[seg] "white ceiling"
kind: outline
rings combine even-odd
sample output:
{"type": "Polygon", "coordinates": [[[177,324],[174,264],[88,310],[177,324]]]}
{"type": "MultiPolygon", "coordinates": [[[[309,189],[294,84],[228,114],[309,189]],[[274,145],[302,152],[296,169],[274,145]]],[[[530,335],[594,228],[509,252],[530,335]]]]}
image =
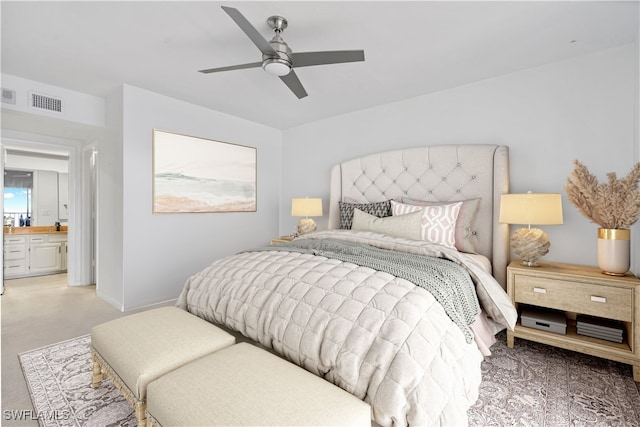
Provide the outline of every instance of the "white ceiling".
{"type": "Polygon", "coordinates": [[[51,1],[39,2],[2,0],[1,6],[1,72],[32,80],[103,97],[123,83],[132,85],[279,129],[284,129],[329,117],[447,89],[468,83],[632,42],[639,37],[639,1],[500,2],[392,1],[252,2],[240,1],[218,2],[209,1],[67,2],[51,1]],[[205,75],[196,70],[259,61],[262,55],[249,39],[222,9],[221,5],[236,7],[268,40],[273,35],[265,20],[272,15],[283,15],[290,23],[282,36],[294,51],[365,49],[365,62],[299,68],[296,72],[310,96],[298,100],[280,80],[257,68],[205,75]]]}

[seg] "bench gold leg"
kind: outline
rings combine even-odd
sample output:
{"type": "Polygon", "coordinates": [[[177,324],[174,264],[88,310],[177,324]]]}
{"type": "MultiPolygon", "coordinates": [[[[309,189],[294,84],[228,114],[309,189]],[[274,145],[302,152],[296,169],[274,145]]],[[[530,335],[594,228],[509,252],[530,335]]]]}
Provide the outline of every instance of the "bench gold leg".
{"type": "Polygon", "coordinates": [[[96,357],[94,352],[92,352],[93,371],[92,372],[92,384],[91,384],[93,388],[98,388],[101,384],[103,379],[102,368],[100,364],[100,363],[96,357]]]}
{"type": "Polygon", "coordinates": [[[135,406],[135,412],[138,425],[138,427],[146,427],[147,425],[146,414],[145,415],[146,406],[145,404],[141,402],[137,402],[135,406]]]}

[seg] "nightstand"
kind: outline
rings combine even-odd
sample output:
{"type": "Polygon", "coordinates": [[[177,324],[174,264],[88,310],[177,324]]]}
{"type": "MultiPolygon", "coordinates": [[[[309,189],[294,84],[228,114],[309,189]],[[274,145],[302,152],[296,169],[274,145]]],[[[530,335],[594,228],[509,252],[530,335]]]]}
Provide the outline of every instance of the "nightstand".
{"type": "Polygon", "coordinates": [[[523,308],[543,308],[564,311],[567,317],[567,331],[566,335],[523,326],[519,320],[514,331],[507,330],[507,343],[509,348],[513,348],[516,337],[608,359],[632,365],[634,381],[640,382],[640,280],[630,273],[621,277],[604,275],[598,268],[585,266],[544,262],[538,267],[521,266],[520,261],[512,261],[507,268],[507,292],[515,306],[521,314],[523,308]],[[575,318],[578,314],[582,314],[619,322],[625,332],[622,344],[577,334],[575,318]]]}
{"type": "Polygon", "coordinates": [[[292,241],[295,237],[296,236],[287,235],[289,236],[281,236],[277,238],[275,238],[271,240],[271,244],[279,243],[288,242],[292,241]]]}

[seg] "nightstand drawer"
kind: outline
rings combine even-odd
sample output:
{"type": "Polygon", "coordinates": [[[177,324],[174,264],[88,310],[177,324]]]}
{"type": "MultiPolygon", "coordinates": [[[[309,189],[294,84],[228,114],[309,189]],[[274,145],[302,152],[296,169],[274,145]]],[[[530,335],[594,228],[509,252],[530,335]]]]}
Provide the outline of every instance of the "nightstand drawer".
{"type": "Polygon", "coordinates": [[[515,302],[551,308],[629,322],[633,321],[633,290],[629,289],[607,286],[586,284],[577,282],[557,280],[546,278],[533,277],[524,275],[515,275],[515,302]]]}

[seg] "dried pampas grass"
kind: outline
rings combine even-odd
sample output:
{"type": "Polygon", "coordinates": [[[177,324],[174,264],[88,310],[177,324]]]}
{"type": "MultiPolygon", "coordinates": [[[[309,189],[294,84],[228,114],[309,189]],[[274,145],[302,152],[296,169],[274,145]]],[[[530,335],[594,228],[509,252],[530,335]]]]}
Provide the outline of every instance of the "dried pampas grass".
{"type": "Polygon", "coordinates": [[[596,177],[579,161],[575,160],[575,168],[565,186],[569,201],[573,203],[583,215],[603,228],[614,229],[626,229],[636,222],[640,214],[640,189],[638,185],[640,181],[640,163],[636,164],[628,175],[622,179],[617,179],[616,173],[607,173],[608,183],[599,183],[596,177]]]}

